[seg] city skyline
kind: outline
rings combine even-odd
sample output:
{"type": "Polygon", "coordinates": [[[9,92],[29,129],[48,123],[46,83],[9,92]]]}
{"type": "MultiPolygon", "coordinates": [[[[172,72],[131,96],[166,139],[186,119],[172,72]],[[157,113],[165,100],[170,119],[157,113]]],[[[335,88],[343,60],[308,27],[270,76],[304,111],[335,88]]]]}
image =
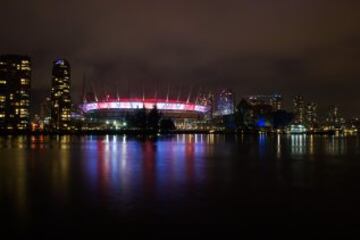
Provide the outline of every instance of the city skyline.
{"type": "Polygon", "coordinates": [[[341,236],[352,236],[359,223],[360,141],[360,0],[87,0],[65,1],[39,0],[0,0],[0,211],[4,222],[0,236],[16,239],[70,239],[127,237],[201,239],[208,237],[228,239],[249,234],[253,238],[280,236],[341,236]]]}
{"type": "MultiPolygon", "coordinates": [[[[144,85],[131,89],[129,86],[119,90],[117,83],[115,88],[106,87],[99,85],[92,81],[88,81],[83,74],[81,90],[79,91],[74,91],[73,87],[68,86],[67,94],[71,94],[68,97],[76,100],[72,102],[76,108],[80,104],[81,104],[86,94],[92,93],[100,99],[104,99],[108,97],[115,98],[156,98],[160,96],[160,98],[176,97],[176,99],[197,101],[203,94],[220,94],[225,88],[210,89],[201,87],[195,88],[193,86],[177,88],[169,85],[167,87],[156,85],[149,89],[144,87],[144,85]]],[[[274,107],[274,109],[283,109],[289,111],[296,111],[294,107],[294,99],[300,97],[304,99],[304,95],[285,96],[276,91],[266,94],[253,94],[237,96],[235,92],[234,96],[235,106],[243,99],[245,99],[250,102],[254,101],[253,97],[258,98],[265,98],[280,97],[280,107],[273,103],[274,99],[269,102],[265,103],[274,107]]],[[[31,94],[30,115],[38,115],[41,111],[41,104],[45,103],[47,98],[51,98],[53,85],[52,83],[49,88],[43,91],[42,94],[31,94]]],[[[339,106],[336,102],[331,102],[318,111],[318,104],[311,100],[314,98],[305,99],[307,108],[310,105],[316,105],[316,111],[323,116],[319,118],[325,121],[327,113],[335,106],[340,109],[341,115],[349,119],[356,118],[359,116],[352,112],[347,113],[343,111],[343,106],[339,106]]],[[[70,67],[70,63],[65,59],[57,58],[51,62],[55,65],[60,62],[66,62],[70,67]]],[[[31,57],[27,55],[21,55],[11,54],[9,55],[0,55],[1,56],[8,56],[23,57],[32,61],[31,57]]],[[[29,91],[33,93],[37,89],[30,88],[29,91]]],[[[54,76],[54,72],[53,72],[51,78],[53,82],[54,76]]],[[[233,89],[227,88],[233,92],[233,89]]]]}
{"type": "Polygon", "coordinates": [[[0,34],[2,40],[0,54],[25,54],[32,57],[33,65],[33,99],[37,106],[40,100],[37,96],[45,97],[51,84],[51,62],[58,57],[68,59],[72,65],[73,97],[81,94],[83,74],[97,85],[107,85],[110,89],[118,86],[128,86],[133,90],[143,85],[145,89],[150,89],[157,85],[166,89],[168,85],[178,87],[217,89],[222,87],[232,89],[237,96],[261,94],[281,93],[290,103],[292,96],[298,95],[317,103],[320,112],[326,112],[329,105],[338,104],[345,116],[360,115],[360,110],[352,103],[360,101],[357,89],[360,76],[359,65],[359,36],[357,32],[359,3],[354,1],[283,1],[260,4],[254,1],[212,1],[211,3],[199,1],[184,4],[177,1],[110,1],[99,7],[96,1],[78,1],[66,4],[59,2],[37,1],[5,1],[0,11],[4,18],[14,19],[4,25],[6,21],[0,23],[3,30],[0,34]]]}

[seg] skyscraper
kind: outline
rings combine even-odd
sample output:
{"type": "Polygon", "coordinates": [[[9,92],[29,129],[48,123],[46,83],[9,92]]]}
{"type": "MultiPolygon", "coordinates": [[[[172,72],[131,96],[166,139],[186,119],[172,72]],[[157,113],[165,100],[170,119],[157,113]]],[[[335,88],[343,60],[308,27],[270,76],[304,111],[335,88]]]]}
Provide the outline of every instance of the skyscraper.
{"type": "Polygon", "coordinates": [[[4,55],[0,57],[0,130],[20,131],[29,129],[30,121],[30,99],[31,77],[31,61],[29,57],[17,55],[4,55]]]}
{"type": "Polygon", "coordinates": [[[272,106],[273,110],[273,111],[277,111],[282,109],[282,102],[283,98],[282,95],[278,94],[275,94],[271,96],[270,101],[270,105],[272,106]]]}
{"type": "Polygon", "coordinates": [[[345,119],[343,118],[339,112],[339,107],[335,105],[336,106],[331,106],[326,119],[326,124],[328,127],[328,129],[334,130],[343,128],[345,123],[345,119]]]}
{"type": "Polygon", "coordinates": [[[305,120],[305,109],[304,98],[301,96],[296,96],[293,101],[293,105],[294,109],[295,119],[294,119],[296,124],[304,124],[305,120]]]}
{"type": "Polygon", "coordinates": [[[317,121],[317,104],[316,104],[312,102],[307,104],[306,105],[306,122],[308,126],[313,127],[316,125],[317,121]]]}
{"type": "Polygon", "coordinates": [[[255,95],[249,96],[248,95],[247,100],[251,105],[255,106],[262,105],[269,105],[272,107],[273,111],[281,110],[282,108],[282,95],[278,94],[274,94],[272,95],[255,95]]]}
{"type": "Polygon", "coordinates": [[[70,87],[70,81],[71,69],[69,63],[63,59],[59,59],[54,61],[53,65],[52,74],[51,102],[51,124],[53,129],[58,130],[66,130],[70,129],[71,104],[70,87]]]}

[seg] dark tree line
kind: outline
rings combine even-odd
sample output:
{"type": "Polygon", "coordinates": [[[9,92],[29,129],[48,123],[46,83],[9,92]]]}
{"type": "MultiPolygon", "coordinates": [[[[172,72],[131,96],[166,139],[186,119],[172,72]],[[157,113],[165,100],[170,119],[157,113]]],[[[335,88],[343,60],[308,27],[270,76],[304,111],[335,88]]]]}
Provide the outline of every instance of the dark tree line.
{"type": "Polygon", "coordinates": [[[155,106],[149,111],[148,111],[144,108],[137,109],[134,113],[133,115],[130,115],[128,121],[131,127],[136,128],[142,131],[145,131],[158,132],[159,130],[164,131],[175,130],[176,128],[174,123],[171,119],[167,118],[163,118],[162,114],[159,112],[156,106],[155,106]]]}
{"type": "Polygon", "coordinates": [[[293,114],[284,110],[275,110],[269,105],[263,104],[265,105],[254,106],[249,103],[244,99],[243,99],[237,104],[234,115],[224,116],[224,122],[225,128],[235,130],[251,131],[263,128],[284,128],[292,122],[294,117],[293,114]]]}

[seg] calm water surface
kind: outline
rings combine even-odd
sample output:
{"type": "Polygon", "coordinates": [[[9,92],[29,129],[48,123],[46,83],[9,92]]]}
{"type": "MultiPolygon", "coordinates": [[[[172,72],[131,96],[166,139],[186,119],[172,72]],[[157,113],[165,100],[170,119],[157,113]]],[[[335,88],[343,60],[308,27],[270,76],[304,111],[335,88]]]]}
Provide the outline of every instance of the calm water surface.
{"type": "Polygon", "coordinates": [[[89,231],[96,229],[117,229],[122,226],[134,226],[144,224],[165,223],[170,224],[223,223],[240,224],[279,224],[286,225],[309,224],[359,224],[360,144],[360,137],[326,136],[259,136],[253,135],[235,136],[213,135],[183,135],[161,136],[154,138],[141,138],[119,135],[117,136],[61,136],[55,137],[43,136],[29,137],[21,136],[0,138],[0,218],[7,221],[3,227],[10,231],[44,231],[49,234],[76,230],[89,231]]]}

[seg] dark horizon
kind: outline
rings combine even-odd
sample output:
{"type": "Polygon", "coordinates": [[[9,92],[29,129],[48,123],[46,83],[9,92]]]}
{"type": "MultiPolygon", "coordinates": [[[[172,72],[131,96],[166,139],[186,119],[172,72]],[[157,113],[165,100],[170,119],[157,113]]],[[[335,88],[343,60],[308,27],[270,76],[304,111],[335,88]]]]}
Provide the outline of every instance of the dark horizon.
{"type": "Polygon", "coordinates": [[[102,4],[95,0],[79,1],[69,3],[42,1],[12,1],[4,0],[0,12],[5,21],[0,22],[2,43],[0,47],[0,54],[24,54],[32,57],[32,78],[33,106],[38,106],[42,98],[49,95],[50,90],[52,61],[59,57],[68,59],[72,67],[72,95],[75,102],[79,101],[82,87],[83,75],[98,87],[99,91],[115,89],[120,86],[119,92],[143,92],[138,86],[143,86],[147,95],[153,94],[155,88],[166,91],[169,85],[177,90],[183,88],[186,93],[192,88],[197,89],[214,90],[220,88],[228,88],[234,91],[238,99],[245,95],[279,93],[284,95],[287,109],[291,106],[292,96],[303,95],[306,102],[318,102],[320,114],[324,114],[330,105],[339,105],[341,111],[347,118],[360,115],[359,108],[354,107],[354,103],[360,101],[359,89],[360,67],[360,34],[358,34],[360,2],[351,0],[343,1],[278,1],[274,2],[246,1],[194,1],[187,3],[176,1],[108,1],[102,4]]]}

